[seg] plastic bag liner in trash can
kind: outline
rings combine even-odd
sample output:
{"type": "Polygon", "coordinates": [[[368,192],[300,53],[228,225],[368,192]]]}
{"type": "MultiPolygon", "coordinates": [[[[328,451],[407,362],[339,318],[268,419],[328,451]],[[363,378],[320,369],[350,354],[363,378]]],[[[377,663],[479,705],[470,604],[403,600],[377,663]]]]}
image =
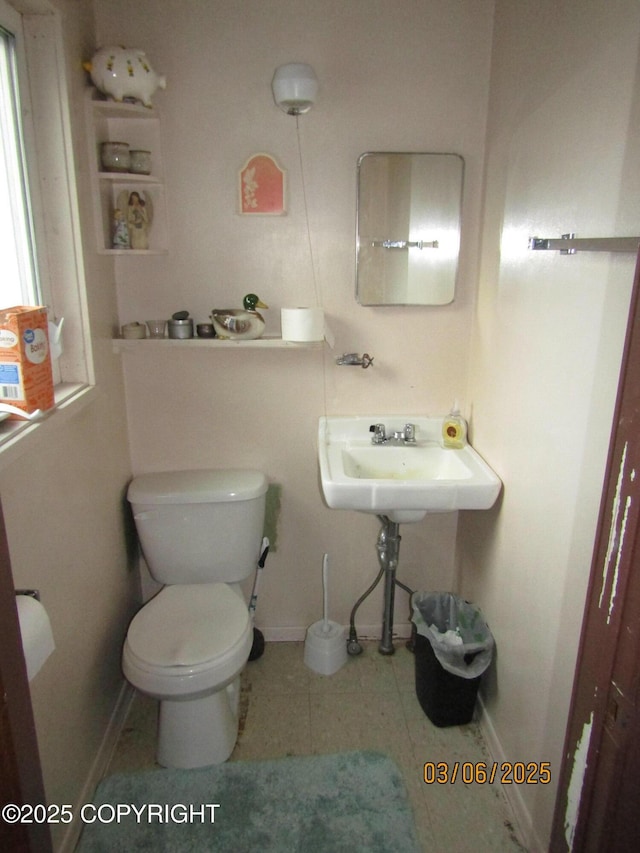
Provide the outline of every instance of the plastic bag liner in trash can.
{"type": "Polygon", "coordinates": [[[481,675],[488,668],[493,655],[494,639],[478,607],[450,593],[416,593],[412,596],[413,622],[416,629],[415,660],[416,693],[424,711],[435,725],[441,726],[466,724],[472,720],[481,675]]]}

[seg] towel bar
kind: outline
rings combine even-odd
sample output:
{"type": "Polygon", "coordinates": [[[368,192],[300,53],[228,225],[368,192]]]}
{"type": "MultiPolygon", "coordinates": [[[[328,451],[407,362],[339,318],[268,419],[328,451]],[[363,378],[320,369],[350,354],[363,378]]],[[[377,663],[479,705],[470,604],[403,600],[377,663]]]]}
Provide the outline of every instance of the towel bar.
{"type": "Polygon", "coordinates": [[[550,239],[535,237],[529,237],[529,248],[533,250],[556,250],[563,254],[574,254],[579,251],[610,252],[630,252],[637,253],[640,246],[640,237],[608,238],[576,238],[574,233],[567,233],[556,239],[550,239]]]}

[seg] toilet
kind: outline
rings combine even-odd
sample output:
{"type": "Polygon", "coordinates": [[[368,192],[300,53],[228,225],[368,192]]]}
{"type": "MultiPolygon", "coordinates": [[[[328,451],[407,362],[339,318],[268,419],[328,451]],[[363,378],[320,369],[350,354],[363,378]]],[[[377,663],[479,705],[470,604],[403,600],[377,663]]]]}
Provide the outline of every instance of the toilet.
{"type": "Polygon", "coordinates": [[[267,483],[264,473],[242,469],[154,472],[133,478],[128,493],[143,554],[152,577],[165,587],[138,611],[129,625],[122,656],[123,674],[136,689],[160,701],[157,753],[157,762],[165,767],[192,768],[222,763],[231,755],[238,734],[240,674],[248,659],[253,640],[253,627],[239,582],[250,576],[257,564],[263,531],[267,483]]]}

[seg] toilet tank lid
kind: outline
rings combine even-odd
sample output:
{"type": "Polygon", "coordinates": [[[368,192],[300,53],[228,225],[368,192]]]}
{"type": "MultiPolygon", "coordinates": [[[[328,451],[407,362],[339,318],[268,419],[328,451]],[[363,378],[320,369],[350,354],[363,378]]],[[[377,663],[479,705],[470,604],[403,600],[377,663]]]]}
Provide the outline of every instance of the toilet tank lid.
{"type": "Polygon", "coordinates": [[[266,493],[268,485],[266,476],[257,470],[241,469],[228,469],[185,470],[148,473],[137,476],[130,483],[127,495],[129,502],[133,504],[175,504],[229,502],[249,500],[259,497],[266,493]]]}

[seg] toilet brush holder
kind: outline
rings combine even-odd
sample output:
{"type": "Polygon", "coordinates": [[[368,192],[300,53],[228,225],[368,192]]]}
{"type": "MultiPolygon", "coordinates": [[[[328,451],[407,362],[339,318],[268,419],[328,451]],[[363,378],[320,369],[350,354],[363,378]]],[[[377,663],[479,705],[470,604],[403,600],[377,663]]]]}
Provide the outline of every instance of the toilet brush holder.
{"type": "Polygon", "coordinates": [[[346,627],[328,619],[328,554],[324,554],[322,572],[323,590],[323,619],[311,625],[307,630],[305,643],[304,662],[309,668],[322,675],[333,675],[347,662],[346,627]]]}
{"type": "Polygon", "coordinates": [[[346,627],[331,621],[326,622],[321,620],[313,624],[307,629],[305,642],[304,657],[305,665],[317,673],[324,675],[331,675],[338,671],[347,661],[346,627]]]}

